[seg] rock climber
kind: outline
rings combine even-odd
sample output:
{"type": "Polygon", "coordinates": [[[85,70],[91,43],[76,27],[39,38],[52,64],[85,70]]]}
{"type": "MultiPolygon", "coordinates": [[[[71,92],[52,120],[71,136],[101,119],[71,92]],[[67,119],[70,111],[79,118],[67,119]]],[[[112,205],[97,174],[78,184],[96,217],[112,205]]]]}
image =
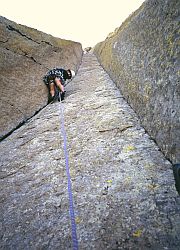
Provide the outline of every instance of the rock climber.
{"type": "Polygon", "coordinates": [[[69,69],[67,70],[60,68],[54,68],[51,70],[49,70],[43,78],[43,80],[47,86],[49,90],[49,94],[48,102],[51,102],[56,100],[58,96],[59,91],[60,92],[61,98],[61,100],[63,100],[65,95],[65,92],[64,85],[67,79],[71,79],[75,76],[75,72],[74,71],[69,69]]]}

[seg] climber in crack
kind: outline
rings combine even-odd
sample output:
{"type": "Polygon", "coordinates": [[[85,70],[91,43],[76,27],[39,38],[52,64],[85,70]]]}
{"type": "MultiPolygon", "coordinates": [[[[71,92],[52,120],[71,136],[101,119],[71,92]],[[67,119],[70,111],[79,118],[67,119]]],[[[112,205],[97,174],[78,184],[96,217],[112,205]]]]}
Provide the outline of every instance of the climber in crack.
{"type": "Polygon", "coordinates": [[[54,68],[51,70],[49,70],[43,78],[44,83],[46,84],[49,90],[49,95],[48,102],[50,102],[54,101],[58,98],[58,94],[60,91],[61,99],[62,100],[63,100],[65,95],[65,91],[64,87],[66,80],[71,79],[75,76],[75,72],[74,71],[69,69],[67,70],[60,68],[54,68]],[[56,90],[58,89],[59,91],[56,90]]]}

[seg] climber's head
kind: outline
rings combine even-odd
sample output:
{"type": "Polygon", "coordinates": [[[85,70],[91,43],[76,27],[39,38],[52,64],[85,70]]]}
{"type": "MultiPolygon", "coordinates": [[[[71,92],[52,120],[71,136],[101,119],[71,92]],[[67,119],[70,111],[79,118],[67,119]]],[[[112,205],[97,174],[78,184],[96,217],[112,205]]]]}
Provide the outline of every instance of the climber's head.
{"type": "Polygon", "coordinates": [[[66,78],[70,79],[74,77],[75,76],[75,72],[72,70],[68,69],[67,71],[68,77],[66,78]]]}

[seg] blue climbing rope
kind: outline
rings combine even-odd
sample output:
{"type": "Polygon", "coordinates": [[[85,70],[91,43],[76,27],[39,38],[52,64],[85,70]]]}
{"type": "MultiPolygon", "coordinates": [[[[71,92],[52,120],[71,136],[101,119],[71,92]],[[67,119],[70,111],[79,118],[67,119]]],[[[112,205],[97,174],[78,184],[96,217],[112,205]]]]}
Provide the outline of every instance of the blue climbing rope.
{"type": "Polygon", "coordinates": [[[60,112],[61,118],[61,128],[64,144],[64,151],[65,159],[66,171],[68,183],[68,187],[69,205],[69,210],[71,222],[71,228],[72,238],[73,246],[73,250],[78,250],[78,243],[76,229],[75,215],[74,210],[73,198],[72,189],[71,179],[69,167],[68,153],[67,146],[67,140],[65,128],[64,121],[64,114],[63,105],[61,101],[61,97],[59,92],[60,105],[60,109],[61,113],[60,112]]]}

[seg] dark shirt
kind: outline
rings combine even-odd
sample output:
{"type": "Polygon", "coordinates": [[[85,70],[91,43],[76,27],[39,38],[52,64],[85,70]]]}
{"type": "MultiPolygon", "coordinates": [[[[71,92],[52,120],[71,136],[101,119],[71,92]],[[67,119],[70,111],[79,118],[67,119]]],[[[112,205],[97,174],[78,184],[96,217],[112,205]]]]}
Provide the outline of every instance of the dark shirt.
{"type": "Polygon", "coordinates": [[[53,69],[48,71],[44,77],[43,80],[46,83],[44,84],[48,84],[52,82],[53,82],[56,77],[60,79],[62,84],[64,84],[67,79],[68,79],[68,75],[67,71],[61,68],[53,68],[53,69]]]}

